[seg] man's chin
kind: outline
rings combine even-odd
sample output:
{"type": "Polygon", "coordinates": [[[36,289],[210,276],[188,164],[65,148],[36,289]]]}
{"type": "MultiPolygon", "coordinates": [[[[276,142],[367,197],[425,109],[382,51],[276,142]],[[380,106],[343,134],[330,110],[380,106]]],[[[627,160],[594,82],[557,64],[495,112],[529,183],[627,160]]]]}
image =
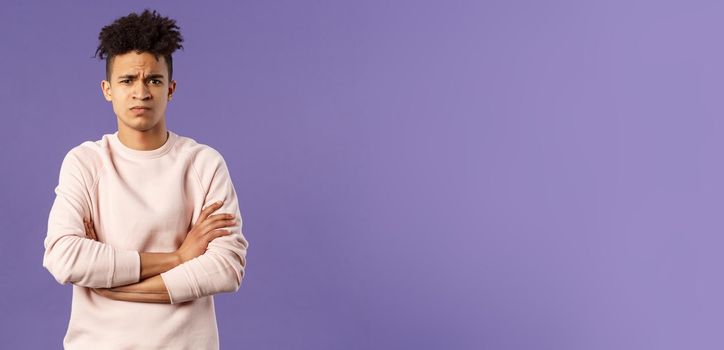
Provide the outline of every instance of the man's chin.
{"type": "Polygon", "coordinates": [[[142,131],[147,131],[154,128],[158,123],[158,122],[149,117],[133,116],[133,117],[120,121],[127,127],[134,130],[144,132],[142,131]]]}

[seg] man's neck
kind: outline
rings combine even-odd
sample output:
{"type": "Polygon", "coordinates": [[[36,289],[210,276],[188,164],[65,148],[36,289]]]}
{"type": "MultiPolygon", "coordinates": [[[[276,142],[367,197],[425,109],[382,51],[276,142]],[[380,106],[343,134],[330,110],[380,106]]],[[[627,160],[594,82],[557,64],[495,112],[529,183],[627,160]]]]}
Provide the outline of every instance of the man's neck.
{"type": "Polygon", "coordinates": [[[157,149],[164,145],[168,138],[168,132],[165,126],[145,131],[140,131],[128,128],[119,128],[118,133],[118,137],[122,144],[132,149],[144,151],[157,149]]]}

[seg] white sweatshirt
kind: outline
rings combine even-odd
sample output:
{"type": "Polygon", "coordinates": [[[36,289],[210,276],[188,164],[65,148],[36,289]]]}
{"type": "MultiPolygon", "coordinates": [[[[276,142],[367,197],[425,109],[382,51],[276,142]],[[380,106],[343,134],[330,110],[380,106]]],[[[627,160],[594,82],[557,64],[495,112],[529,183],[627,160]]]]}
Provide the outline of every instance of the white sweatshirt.
{"type": "Polygon", "coordinates": [[[237,291],[244,275],[248,243],[241,231],[242,225],[237,196],[224,159],[215,149],[169,131],[168,141],[159,148],[147,151],[134,150],[121,143],[117,133],[104,135],[100,140],[84,142],[69,151],[62,162],[56,194],[49,216],[43,264],[60,284],[73,283],[72,308],[64,345],[68,349],[219,349],[213,294],[237,291]],[[95,293],[90,288],[107,288],[140,282],[140,252],[173,252],[179,247],[204,208],[219,200],[224,200],[224,205],[213,213],[236,213],[237,226],[225,227],[233,234],[213,239],[204,254],[161,274],[170,296],[171,304],[142,303],[112,300],[95,293]],[[83,217],[92,217],[99,242],[87,239],[83,223],[83,217]]]}

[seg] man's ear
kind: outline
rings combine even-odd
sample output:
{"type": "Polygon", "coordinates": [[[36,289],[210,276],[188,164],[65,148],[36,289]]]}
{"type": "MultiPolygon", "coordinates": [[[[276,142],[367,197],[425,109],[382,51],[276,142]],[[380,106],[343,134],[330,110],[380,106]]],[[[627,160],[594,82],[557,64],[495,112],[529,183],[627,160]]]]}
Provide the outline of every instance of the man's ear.
{"type": "Polygon", "coordinates": [[[168,93],[169,100],[170,100],[176,89],[176,82],[175,80],[171,80],[169,84],[168,93]]]}
{"type": "Polygon", "coordinates": [[[106,81],[107,80],[102,80],[101,83],[101,88],[105,99],[109,102],[113,101],[112,100],[111,90],[110,86],[110,82],[106,81]]]}

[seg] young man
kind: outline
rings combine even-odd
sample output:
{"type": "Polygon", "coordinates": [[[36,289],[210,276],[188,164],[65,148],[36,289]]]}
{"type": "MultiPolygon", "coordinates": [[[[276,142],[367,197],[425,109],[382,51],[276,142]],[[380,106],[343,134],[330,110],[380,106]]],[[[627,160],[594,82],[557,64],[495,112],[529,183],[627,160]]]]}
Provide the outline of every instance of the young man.
{"type": "Polygon", "coordinates": [[[219,345],[213,294],[237,291],[244,276],[248,243],[241,231],[242,224],[237,197],[224,158],[213,148],[167,130],[165,112],[167,104],[175,91],[176,83],[172,78],[172,54],[183,40],[174,21],[146,10],[141,15],[132,13],[103,28],[99,35],[100,43],[95,55],[106,59],[106,78],[101,84],[103,95],[111,103],[117,119],[118,132],[103,135],[100,140],[84,142],[68,151],[62,162],[55,199],[50,212],[43,264],[60,284],[73,283],[72,308],[64,345],[66,349],[217,349],[219,345]]]}

